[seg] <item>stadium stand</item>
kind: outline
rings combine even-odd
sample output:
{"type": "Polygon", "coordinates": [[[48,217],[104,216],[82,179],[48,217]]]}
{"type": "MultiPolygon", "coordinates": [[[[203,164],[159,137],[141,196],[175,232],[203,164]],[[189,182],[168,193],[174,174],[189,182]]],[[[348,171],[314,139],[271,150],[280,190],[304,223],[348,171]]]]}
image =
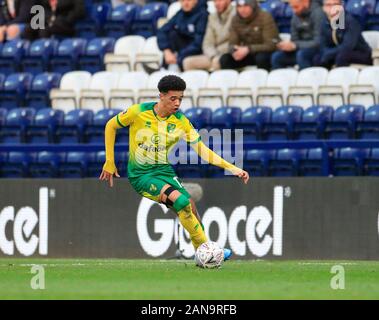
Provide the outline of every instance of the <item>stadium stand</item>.
{"type": "MultiPolygon", "coordinates": [[[[112,8],[109,3],[100,1],[93,4],[87,3],[87,18],[77,23],[75,38],[63,39],[13,40],[0,45],[0,177],[96,177],[104,161],[103,128],[108,119],[132,104],[157,99],[156,87],[159,79],[170,72],[162,70],[147,75],[142,66],[143,62],[158,68],[162,60],[155,36],[158,25],[165,19],[172,17],[179,8],[179,3],[150,2],[144,6],[127,4],[112,8]]],[[[329,69],[314,67],[298,71],[293,68],[281,69],[269,72],[263,69],[249,68],[240,71],[222,70],[209,73],[202,70],[192,70],[179,74],[188,83],[181,109],[197,129],[244,129],[244,163],[248,171],[255,176],[269,175],[276,176],[379,175],[379,104],[379,66],[351,67],[329,69]]],[[[379,2],[374,0],[361,1],[349,0],[345,8],[360,18],[365,28],[363,35],[373,50],[374,62],[379,48],[379,2]]],[[[277,0],[261,1],[262,9],[271,12],[280,30],[282,39],[289,39],[291,9],[288,3],[277,0]]],[[[189,164],[176,167],[179,174],[190,177],[219,177],[221,172],[206,165],[197,166],[189,164]]],[[[128,130],[120,130],[117,135],[116,160],[122,168],[119,172],[126,175],[128,130]]],[[[213,2],[208,2],[208,11],[215,12],[213,2]]],[[[190,152],[188,158],[196,156],[190,152]]]]}

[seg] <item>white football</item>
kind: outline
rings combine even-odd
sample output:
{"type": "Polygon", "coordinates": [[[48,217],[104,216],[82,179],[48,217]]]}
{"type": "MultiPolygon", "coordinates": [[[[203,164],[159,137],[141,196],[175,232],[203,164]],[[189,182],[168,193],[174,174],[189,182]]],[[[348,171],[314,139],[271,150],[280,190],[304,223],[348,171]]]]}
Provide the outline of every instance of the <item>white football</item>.
{"type": "Polygon", "coordinates": [[[202,268],[219,268],[224,260],[224,251],[216,242],[208,241],[199,246],[196,251],[195,256],[195,261],[196,265],[202,268]]]}

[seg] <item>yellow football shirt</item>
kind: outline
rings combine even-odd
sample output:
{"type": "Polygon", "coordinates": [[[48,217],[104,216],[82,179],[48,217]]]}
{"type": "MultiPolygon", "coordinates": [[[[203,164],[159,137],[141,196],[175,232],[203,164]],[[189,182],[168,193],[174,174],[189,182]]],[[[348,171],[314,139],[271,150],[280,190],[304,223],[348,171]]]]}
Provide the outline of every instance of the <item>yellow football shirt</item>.
{"type": "Polygon", "coordinates": [[[115,120],[119,126],[124,127],[129,126],[129,151],[128,176],[132,178],[153,171],[158,170],[173,172],[173,170],[168,160],[168,155],[171,150],[180,139],[184,139],[188,143],[192,144],[197,143],[201,139],[198,133],[184,114],[179,111],[165,118],[161,118],[155,113],[154,108],[157,102],[149,102],[133,105],[126,110],[115,117],[115,120]]]}

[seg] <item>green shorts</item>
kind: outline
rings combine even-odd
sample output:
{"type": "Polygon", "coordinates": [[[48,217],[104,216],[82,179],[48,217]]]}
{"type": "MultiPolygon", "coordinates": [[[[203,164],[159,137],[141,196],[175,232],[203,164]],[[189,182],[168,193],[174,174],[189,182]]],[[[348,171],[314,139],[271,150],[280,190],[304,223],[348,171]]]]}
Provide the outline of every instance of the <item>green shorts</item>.
{"type": "Polygon", "coordinates": [[[183,187],[179,179],[175,174],[159,173],[155,172],[151,174],[147,174],[137,177],[129,178],[129,181],[134,189],[141,195],[154,201],[158,202],[158,201],[162,188],[167,184],[171,185],[174,189],[179,191],[182,194],[190,198],[190,196],[186,189],[183,187]]]}

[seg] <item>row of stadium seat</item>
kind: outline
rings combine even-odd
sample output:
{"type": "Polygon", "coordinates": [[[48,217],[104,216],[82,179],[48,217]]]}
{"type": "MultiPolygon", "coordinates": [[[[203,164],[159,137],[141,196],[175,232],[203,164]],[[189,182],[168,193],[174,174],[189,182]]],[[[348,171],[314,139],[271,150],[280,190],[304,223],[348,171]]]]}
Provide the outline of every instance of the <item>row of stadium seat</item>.
{"type": "MultiPolygon", "coordinates": [[[[179,75],[186,81],[188,88],[185,93],[185,97],[181,107],[183,110],[196,105],[208,106],[214,109],[224,105],[236,105],[242,108],[246,108],[254,104],[259,105],[265,105],[275,108],[286,103],[306,107],[316,103],[331,105],[335,107],[345,103],[359,103],[367,107],[378,102],[379,84],[379,66],[366,68],[361,71],[351,67],[336,68],[330,71],[320,67],[307,68],[299,72],[293,69],[280,69],[269,72],[261,69],[246,70],[240,73],[234,70],[220,70],[209,74],[205,71],[196,70],[183,72],[179,75]]],[[[61,78],[60,73],[42,73],[35,76],[29,73],[19,73],[11,74],[6,77],[0,73],[0,107],[13,108],[18,106],[39,107],[45,107],[51,105],[55,108],[67,111],[84,106],[94,111],[110,106],[112,108],[124,108],[136,102],[156,100],[158,80],[170,72],[164,71],[159,71],[149,75],[143,72],[99,72],[92,75],[85,71],[74,71],[66,74],[61,78]]]]}
{"type": "MultiPolygon", "coordinates": [[[[16,152],[0,153],[0,178],[22,178],[30,177],[49,178],[54,177],[69,178],[98,177],[100,173],[105,160],[105,152],[60,152],[56,153],[43,151],[35,153],[16,152]]],[[[243,167],[253,176],[323,176],[325,163],[321,147],[311,149],[246,150],[243,155],[244,163],[243,167]]],[[[341,148],[336,150],[330,155],[331,175],[338,176],[379,175],[379,148],[367,149],[341,148]]],[[[187,154],[187,161],[173,164],[179,176],[192,178],[203,177],[225,177],[225,172],[221,168],[199,163],[193,164],[193,150],[187,154]]],[[[128,152],[115,152],[115,161],[121,176],[125,176],[128,157],[128,152]]]]}
{"type": "Polygon", "coordinates": [[[57,39],[40,39],[36,40],[31,43],[27,40],[17,39],[5,42],[0,44],[0,72],[7,75],[16,72],[29,72],[35,74],[46,71],[57,72],[62,74],[74,70],[87,70],[93,72],[99,71],[104,69],[103,61],[104,57],[107,52],[113,52],[115,43],[115,39],[111,38],[97,38],[90,41],[80,38],[65,39],[59,42],[57,39]]]}
{"type": "MultiPolygon", "coordinates": [[[[292,104],[307,107],[314,104],[326,104],[336,107],[345,103],[357,103],[369,106],[377,103],[379,91],[379,66],[371,66],[360,71],[352,67],[346,67],[336,68],[330,71],[324,68],[318,67],[309,68],[299,71],[292,69],[280,69],[269,72],[261,69],[246,70],[240,73],[234,70],[220,70],[210,73],[200,70],[192,70],[178,74],[188,83],[184,99],[181,106],[182,110],[195,106],[205,106],[215,109],[224,105],[233,105],[246,108],[252,105],[265,105],[274,108],[284,104],[292,104]]],[[[53,107],[67,111],[76,108],[85,107],[96,111],[106,107],[123,109],[127,106],[139,102],[157,100],[157,84],[162,77],[173,72],[161,70],[148,75],[143,72],[98,72],[93,75],[83,71],[76,71],[65,74],[62,78],[59,89],[52,90],[50,95],[53,107]]]]}
{"type": "MultiPolygon", "coordinates": [[[[141,70],[141,62],[149,63],[153,67],[158,67],[162,62],[163,55],[158,46],[157,41],[157,37],[153,36],[146,39],[144,37],[136,35],[130,35],[119,38],[116,42],[112,53],[107,53],[104,58],[105,69],[108,71],[136,71],[141,70]]],[[[363,31],[362,34],[364,38],[373,50],[379,49],[379,31],[363,31]]],[[[287,33],[280,33],[279,35],[282,40],[291,40],[291,34],[287,33]]],[[[374,65],[376,61],[374,53],[374,65]]]]}
{"type": "Polygon", "coordinates": [[[0,108],[13,109],[11,108],[22,107],[42,108],[51,105],[49,95],[51,89],[59,87],[61,76],[59,73],[42,73],[35,76],[29,73],[15,73],[7,76],[7,77],[0,73],[0,108]]]}
{"type": "Polygon", "coordinates": [[[109,3],[101,3],[93,5],[87,5],[87,13],[86,17],[87,18],[75,24],[76,35],[85,38],[90,39],[99,36],[105,36],[117,39],[123,35],[134,34],[148,37],[156,34],[158,20],[161,18],[166,17],[168,8],[167,3],[161,2],[151,2],[144,5],[132,4],[133,3],[119,5],[113,8],[109,3]]]}
{"type": "MultiPolygon", "coordinates": [[[[304,109],[298,106],[282,106],[275,110],[268,107],[252,107],[243,111],[237,107],[222,107],[212,112],[211,108],[191,108],[184,113],[197,129],[244,129],[244,141],[270,140],[274,141],[289,140],[344,139],[379,139],[379,105],[374,105],[367,109],[360,105],[343,105],[335,110],[330,106],[323,106],[319,105],[304,109]]],[[[31,108],[18,108],[8,111],[0,108],[0,143],[104,143],[104,127],[107,121],[121,111],[121,109],[102,109],[95,114],[90,110],[82,109],[72,110],[65,114],[62,110],[47,108],[36,111],[31,108]]],[[[118,142],[128,142],[128,130],[120,130],[117,136],[118,142]]]]}
{"type": "MultiPolygon", "coordinates": [[[[141,36],[127,36],[123,35],[116,43],[116,39],[112,37],[101,37],[88,40],[84,38],[70,38],[60,41],[56,39],[42,39],[36,40],[31,43],[26,40],[17,39],[0,44],[0,73],[8,74],[14,72],[30,72],[34,74],[46,71],[64,73],[74,70],[86,70],[92,73],[104,70],[107,64],[107,70],[114,70],[121,67],[122,71],[135,69],[135,61],[137,56],[140,62],[144,61],[160,63],[162,58],[162,54],[158,47],[155,35],[146,40],[141,36]],[[107,53],[111,53],[117,58],[110,59],[105,57],[107,53]]],[[[367,31],[362,34],[370,44],[376,49],[378,45],[378,33],[371,31],[367,31]]]]}
{"type": "MultiPolygon", "coordinates": [[[[118,38],[127,34],[133,34],[148,37],[156,34],[157,28],[160,25],[159,20],[165,17],[167,21],[176,14],[180,9],[180,2],[172,2],[168,7],[166,3],[157,2],[149,3],[143,6],[133,4],[121,5],[112,9],[109,2],[97,3],[93,5],[87,3],[87,18],[81,21],[76,24],[76,36],[83,37],[89,39],[101,36],[106,36],[118,38]]],[[[379,2],[376,0],[350,0],[345,2],[345,6],[346,10],[358,18],[362,25],[363,29],[372,30],[379,30],[379,2]]],[[[290,23],[293,13],[291,7],[287,2],[279,0],[268,0],[259,2],[262,10],[270,12],[279,28],[280,32],[290,32],[290,23]]],[[[213,1],[207,1],[208,13],[215,13],[215,8],[213,1]]]]}

